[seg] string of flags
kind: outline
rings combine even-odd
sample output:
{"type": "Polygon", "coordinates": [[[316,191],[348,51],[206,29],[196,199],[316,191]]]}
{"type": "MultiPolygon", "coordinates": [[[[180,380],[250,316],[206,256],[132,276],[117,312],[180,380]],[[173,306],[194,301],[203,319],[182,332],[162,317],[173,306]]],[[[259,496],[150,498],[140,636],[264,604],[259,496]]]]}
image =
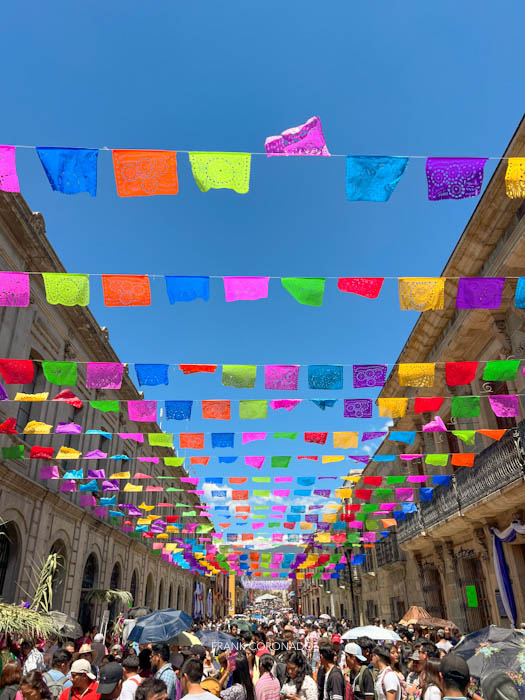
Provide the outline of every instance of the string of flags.
{"type": "MultiPolygon", "coordinates": [[[[301,305],[323,306],[326,280],[337,279],[337,290],[369,299],[378,299],[385,279],[398,279],[400,310],[414,310],[420,312],[445,309],[445,285],[449,294],[455,295],[457,309],[497,309],[501,306],[505,283],[517,282],[513,290],[515,308],[525,308],[525,277],[463,277],[457,278],[435,277],[337,277],[244,277],[222,276],[225,302],[262,300],[268,298],[270,279],[278,279],[285,290],[301,305]]],[[[91,277],[101,278],[104,304],[108,307],[150,306],[152,298],[150,279],[164,278],[167,297],[170,304],[200,300],[207,302],[210,298],[210,276],[139,275],[115,274],[26,272],[2,271],[0,275],[0,306],[11,307],[28,307],[30,302],[30,277],[42,276],[47,302],[52,305],[75,306],[87,306],[90,301],[91,277]]]]}
{"type": "MultiPolygon", "coordinates": [[[[444,366],[446,386],[465,386],[475,381],[479,365],[483,365],[482,381],[516,381],[521,359],[491,361],[419,363],[331,365],[306,365],[308,388],[312,390],[342,390],[344,386],[344,367],[351,367],[352,388],[370,388],[383,387],[387,380],[389,366],[397,368],[399,385],[409,387],[433,387],[435,380],[436,367],[444,366]]],[[[78,383],[79,367],[86,367],[85,387],[89,389],[121,389],[125,369],[128,365],[123,363],[56,361],[40,361],[16,359],[0,359],[0,375],[6,385],[18,385],[31,384],[35,377],[35,364],[40,364],[46,380],[51,384],[61,386],[74,386],[78,383]]],[[[301,368],[305,365],[294,364],[281,365],[269,364],[264,366],[264,390],[298,391],[301,368]]],[[[221,368],[221,386],[252,390],[256,385],[258,365],[245,365],[223,364],[221,368]]],[[[134,367],[139,387],[169,385],[170,368],[176,364],[151,364],[135,363],[134,367]]],[[[214,364],[179,364],[178,368],[186,376],[200,373],[214,374],[220,365],[214,364]]],[[[292,410],[301,400],[296,403],[276,403],[271,408],[292,410]]],[[[330,406],[322,405],[323,409],[330,406]]]]}
{"type": "MultiPolygon", "coordinates": [[[[126,197],[179,194],[177,155],[187,153],[195,182],[200,191],[207,192],[211,189],[230,189],[239,194],[247,194],[250,188],[251,157],[260,153],[121,149],[111,150],[117,196],[126,197]]],[[[110,149],[24,146],[2,145],[0,149],[0,190],[8,192],[21,192],[16,165],[16,148],[35,148],[52,190],[66,194],[87,193],[94,197],[97,193],[98,177],[98,153],[110,149]]],[[[346,155],[346,197],[348,201],[387,202],[406,171],[410,157],[395,156],[346,155]]],[[[427,157],[425,167],[429,201],[456,200],[478,196],[483,185],[484,167],[488,158],[453,158],[427,157]]],[[[312,117],[303,124],[283,131],[279,136],[268,137],[265,142],[266,157],[287,156],[330,157],[319,117],[312,117]]],[[[525,194],[525,158],[508,158],[505,179],[506,195],[511,198],[523,198],[525,194]]]]}

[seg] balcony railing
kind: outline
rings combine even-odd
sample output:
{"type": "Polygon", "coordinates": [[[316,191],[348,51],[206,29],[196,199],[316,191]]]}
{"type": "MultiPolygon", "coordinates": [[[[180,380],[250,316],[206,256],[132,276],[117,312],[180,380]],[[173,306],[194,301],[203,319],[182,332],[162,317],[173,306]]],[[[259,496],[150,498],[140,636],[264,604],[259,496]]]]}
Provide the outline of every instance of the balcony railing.
{"type": "Polygon", "coordinates": [[[380,567],[406,560],[405,553],[399,549],[397,539],[396,533],[393,532],[386,538],[376,544],[375,552],[376,551],[377,566],[380,567]]]}
{"type": "Polygon", "coordinates": [[[432,501],[419,503],[419,512],[408,515],[405,521],[399,521],[397,535],[399,544],[418,536],[422,530],[429,528],[470,506],[505,486],[523,478],[525,471],[525,454],[523,448],[525,444],[525,421],[522,421],[517,427],[508,431],[501,440],[488,447],[476,456],[474,468],[462,468],[452,478],[450,486],[435,487],[432,501]]]}

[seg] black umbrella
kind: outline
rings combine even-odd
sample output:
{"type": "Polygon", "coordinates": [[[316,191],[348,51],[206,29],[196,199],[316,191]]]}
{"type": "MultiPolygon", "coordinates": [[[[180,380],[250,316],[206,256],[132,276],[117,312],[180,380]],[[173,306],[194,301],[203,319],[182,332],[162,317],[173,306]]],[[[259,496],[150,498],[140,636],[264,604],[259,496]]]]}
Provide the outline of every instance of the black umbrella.
{"type": "Polygon", "coordinates": [[[521,697],[525,697],[525,631],[504,628],[491,625],[468,635],[452,650],[466,660],[475,683],[480,693],[480,685],[489,674],[500,671],[506,673],[517,686],[521,697]]]}
{"type": "Polygon", "coordinates": [[[144,644],[158,642],[167,642],[175,637],[180,633],[188,629],[192,623],[192,618],[185,612],[173,609],[165,609],[156,611],[137,620],[136,624],[129,635],[128,641],[144,644]]]}

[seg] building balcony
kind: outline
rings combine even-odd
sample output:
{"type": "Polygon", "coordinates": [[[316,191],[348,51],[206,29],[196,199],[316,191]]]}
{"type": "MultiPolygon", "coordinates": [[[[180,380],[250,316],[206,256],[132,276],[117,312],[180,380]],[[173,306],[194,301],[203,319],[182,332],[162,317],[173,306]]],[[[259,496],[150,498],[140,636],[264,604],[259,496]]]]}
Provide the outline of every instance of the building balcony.
{"type": "Polygon", "coordinates": [[[406,555],[399,547],[396,533],[392,532],[383,540],[377,543],[375,548],[376,554],[377,566],[380,567],[397,564],[406,560],[406,555]]]}
{"type": "Polygon", "coordinates": [[[419,512],[408,515],[406,520],[398,522],[397,537],[399,544],[405,543],[438,524],[478,503],[507,486],[524,479],[525,473],[525,455],[523,447],[525,443],[525,420],[516,427],[506,432],[502,439],[488,447],[476,456],[474,467],[460,469],[452,477],[450,486],[439,486],[435,488],[433,500],[419,503],[419,512]]]}

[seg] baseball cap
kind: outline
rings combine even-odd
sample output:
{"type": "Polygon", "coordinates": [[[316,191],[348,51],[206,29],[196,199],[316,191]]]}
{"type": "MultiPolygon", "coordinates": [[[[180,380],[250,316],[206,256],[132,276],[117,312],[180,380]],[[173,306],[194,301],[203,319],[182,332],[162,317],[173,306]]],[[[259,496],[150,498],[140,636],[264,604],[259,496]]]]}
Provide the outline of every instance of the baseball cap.
{"type": "Polygon", "coordinates": [[[106,664],[100,669],[99,678],[99,683],[97,693],[104,694],[109,694],[114,690],[117,684],[123,677],[123,672],[122,667],[119,663],[111,662],[106,664]]]}
{"type": "Polygon", "coordinates": [[[338,634],[333,634],[331,638],[331,641],[337,643],[341,643],[341,636],[338,634]]]}
{"type": "Polygon", "coordinates": [[[363,656],[361,647],[356,643],[351,642],[346,644],[344,650],[345,654],[356,656],[357,659],[363,662],[366,662],[366,657],[363,656]]]}
{"type": "Polygon", "coordinates": [[[449,653],[440,661],[440,671],[446,684],[447,680],[453,680],[460,689],[464,689],[470,682],[470,672],[467,663],[459,654],[449,653]]]}
{"type": "Polygon", "coordinates": [[[415,649],[409,657],[408,656],[409,660],[418,661],[420,660],[419,651],[415,649]]]}
{"type": "Polygon", "coordinates": [[[195,644],[190,647],[191,656],[192,655],[198,657],[202,662],[205,659],[207,654],[206,650],[204,646],[199,644],[195,644]]]}
{"type": "Polygon", "coordinates": [[[76,659],[72,664],[70,670],[71,673],[85,674],[89,678],[92,680],[95,680],[95,676],[92,672],[91,665],[89,661],[85,659],[76,659]]]}

